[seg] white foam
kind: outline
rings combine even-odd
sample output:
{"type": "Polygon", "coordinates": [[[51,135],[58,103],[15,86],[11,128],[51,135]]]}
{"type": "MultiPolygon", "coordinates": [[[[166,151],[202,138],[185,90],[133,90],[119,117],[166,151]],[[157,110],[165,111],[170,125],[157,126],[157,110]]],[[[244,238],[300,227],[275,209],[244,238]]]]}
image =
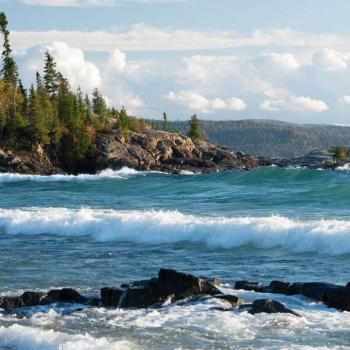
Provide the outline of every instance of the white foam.
{"type": "Polygon", "coordinates": [[[342,166],[337,167],[336,170],[339,171],[350,171],[350,164],[348,163],[347,163],[342,166]]]}
{"type": "Polygon", "coordinates": [[[32,208],[28,209],[0,209],[0,229],[8,234],[15,234],[34,235],[47,234],[65,236],[88,236],[97,241],[127,241],[152,244],[159,244],[183,241],[202,242],[212,247],[229,248],[249,245],[263,249],[279,247],[295,252],[315,252],[336,255],[350,253],[350,220],[297,220],[279,216],[259,217],[209,217],[186,215],[176,211],[125,211],[101,210],[84,208],[78,210],[63,208],[32,208]]]}
{"type": "Polygon", "coordinates": [[[61,174],[53,175],[33,175],[29,174],[7,173],[0,173],[0,183],[19,182],[25,181],[40,182],[72,181],[80,182],[83,181],[93,181],[109,179],[126,179],[132,176],[140,175],[143,176],[149,173],[158,173],[156,172],[149,172],[137,171],[128,167],[124,167],[119,170],[106,169],[96,174],[90,174],[68,175],[61,174]]]}
{"type": "Polygon", "coordinates": [[[110,341],[106,338],[95,338],[87,334],[78,334],[72,335],[51,330],[44,330],[34,327],[27,327],[15,324],[9,327],[0,326],[0,346],[13,348],[17,350],[119,350],[136,349],[136,347],[127,341],[110,341]]]}

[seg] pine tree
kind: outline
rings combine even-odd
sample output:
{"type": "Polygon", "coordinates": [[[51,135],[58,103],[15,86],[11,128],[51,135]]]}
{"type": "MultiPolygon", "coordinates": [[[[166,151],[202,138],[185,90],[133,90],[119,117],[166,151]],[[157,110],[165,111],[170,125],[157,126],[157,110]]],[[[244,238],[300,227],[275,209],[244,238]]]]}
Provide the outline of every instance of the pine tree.
{"type": "Polygon", "coordinates": [[[60,83],[60,77],[57,71],[56,67],[56,63],[53,58],[47,50],[45,54],[45,59],[44,74],[43,79],[44,85],[50,97],[52,97],[56,96],[60,83]]]}
{"type": "Polygon", "coordinates": [[[3,67],[0,73],[3,79],[7,82],[11,83],[15,87],[18,81],[18,69],[16,64],[12,56],[12,51],[9,40],[9,32],[7,28],[8,22],[6,16],[4,12],[0,12],[0,30],[3,37],[3,49],[2,53],[3,67]]]}
{"type": "Polygon", "coordinates": [[[164,111],[163,116],[163,130],[166,131],[168,130],[168,124],[167,115],[164,111]]]}
{"type": "Polygon", "coordinates": [[[201,131],[200,122],[196,114],[192,116],[189,123],[190,129],[188,135],[192,140],[193,141],[195,141],[201,137],[201,131]]]}
{"type": "Polygon", "coordinates": [[[102,117],[106,116],[107,112],[107,108],[105,100],[97,88],[95,88],[92,94],[93,98],[92,97],[93,112],[101,117],[102,117]]]}

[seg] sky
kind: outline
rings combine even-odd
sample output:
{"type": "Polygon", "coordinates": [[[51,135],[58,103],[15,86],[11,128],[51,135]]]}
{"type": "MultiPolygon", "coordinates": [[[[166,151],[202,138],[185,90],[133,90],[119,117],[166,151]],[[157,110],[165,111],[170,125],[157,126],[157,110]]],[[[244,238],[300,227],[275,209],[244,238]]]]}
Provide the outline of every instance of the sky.
{"type": "Polygon", "coordinates": [[[302,123],[350,124],[350,0],[116,0],[0,0],[0,11],[6,12],[11,32],[11,41],[23,81],[27,87],[33,82],[36,71],[43,71],[43,53],[47,50],[55,57],[59,69],[74,88],[80,87],[89,93],[97,87],[107,99],[109,105],[119,108],[123,106],[135,115],[156,119],[161,118],[163,112],[167,112],[169,119],[187,119],[196,112],[202,119],[218,120],[255,118],[272,119],[302,123]]]}

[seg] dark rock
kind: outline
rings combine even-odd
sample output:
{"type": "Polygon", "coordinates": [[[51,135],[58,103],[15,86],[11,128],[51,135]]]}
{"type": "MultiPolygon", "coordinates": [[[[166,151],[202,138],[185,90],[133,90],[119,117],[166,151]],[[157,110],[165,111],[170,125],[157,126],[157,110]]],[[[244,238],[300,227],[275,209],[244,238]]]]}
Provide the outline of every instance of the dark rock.
{"type": "Polygon", "coordinates": [[[174,299],[179,300],[184,299],[191,296],[200,295],[211,295],[222,294],[220,290],[209,280],[200,278],[193,275],[187,274],[173,270],[169,269],[160,269],[158,276],[157,285],[158,292],[163,296],[174,294],[174,299]]]}
{"type": "Polygon", "coordinates": [[[345,311],[350,311],[350,281],[344,288],[343,301],[342,310],[345,311]]]}
{"type": "Polygon", "coordinates": [[[75,290],[70,288],[62,288],[64,289],[52,290],[51,290],[47,293],[46,300],[47,303],[57,303],[55,302],[62,303],[84,303],[86,302],[86,298],[84,297],[79,293],[75,290]]]}
{"type": "Polygon", "coordinates": [[[324,303],[328,306],[333,307],[338,309],[342,309],[344,304],[344,297],[345,287],[326,283],[320,282],[314,282],[310,283],[302,283],[302,295],[307,297],[324,303]]]}
{"type": "Polygon", "coordinates": [[[118,307],[120,304],[123,293],[122,289],[116,288],[110,288],[106,287],[101,289],[101,300],[102,306],[109,307],[118,307]]]}
{"type": "Polygon", "coordinates": [[[113,288],[102,288],[101,295],[102,305],[114,307],[126,307],[143,308],[162,305],[166,301],[176,301],[203,295],[217,295],[221,293],[217,286],[221,283],[219,279],[212,279],[202,278],[168,269],[160,269],[157,278],[153,278],[149,280],[137,281],[121,285],[123,289],[113,288]]]}
{"type": "Polygon", "coordinates": [[[287,308],[281,303],[277,301],[270,299],[258,299],[253,302],[252,307],[249,313],[253,314],[262,313],[270,313],[268,314],[277,313],[289,313],[294,315],[300,317],[300,315],[294,311],[287,308]]]}
{"type": "Polygon", "coordinates": [[[9,310],[18,308],[23,307],[28,307],[45,304],[46,302],[46,293],[36,292],[25,292],[20,296],[8,296],[0,297],[0,308],[5,310],[9,310]]]}
{"type": "Polygon", "coordinates": [[[263,286],[261,282],[243,281],[236,281],[235,285],[235,289],[239,290],[240,289],[250,291],[262,292],[263,290],[263,286]]]}

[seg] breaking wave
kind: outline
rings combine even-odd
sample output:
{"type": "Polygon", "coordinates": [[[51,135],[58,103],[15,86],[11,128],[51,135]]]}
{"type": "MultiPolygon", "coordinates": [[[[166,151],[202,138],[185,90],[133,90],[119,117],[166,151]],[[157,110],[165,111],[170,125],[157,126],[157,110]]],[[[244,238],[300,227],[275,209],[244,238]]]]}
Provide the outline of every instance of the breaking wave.
{"type": "Polygon", "coordinates": [[[0,183],[19,182],[25,181],[40,182],[72,181],[94,181],[110,179],[126,179],[132,176],[140,175],[143,176],[149,173],[159,173],[157,172],[146,172],[134,170],[127,167],[123,167],[122,169],[118,170],[107,169],[100,172],[96,174],[89,174],[67,175],[63,174],[49,175],[33,175],[29,174],[7,173],[0,173],[0,183]]]}
{"type": "Polygon", "coordinates": [[[149,244],[160,244],[186,241],[203,243],[210,247],[227,248],[246,246],[252,246],[260,249],[281,248],[296,252],[314,252],[334,255],[338,255],[350,253],[350,220],[297,220],[280,216],[258,217],[213,217],[188,215],[175,211],[126,211],[83,209],[78,210],[63,208],[29,208],[31,209],[0,209],[0,230],[9,235],[39,235],[44,234],[64,236],[87,236],[96,241],[125,241],[149,244]]]}

